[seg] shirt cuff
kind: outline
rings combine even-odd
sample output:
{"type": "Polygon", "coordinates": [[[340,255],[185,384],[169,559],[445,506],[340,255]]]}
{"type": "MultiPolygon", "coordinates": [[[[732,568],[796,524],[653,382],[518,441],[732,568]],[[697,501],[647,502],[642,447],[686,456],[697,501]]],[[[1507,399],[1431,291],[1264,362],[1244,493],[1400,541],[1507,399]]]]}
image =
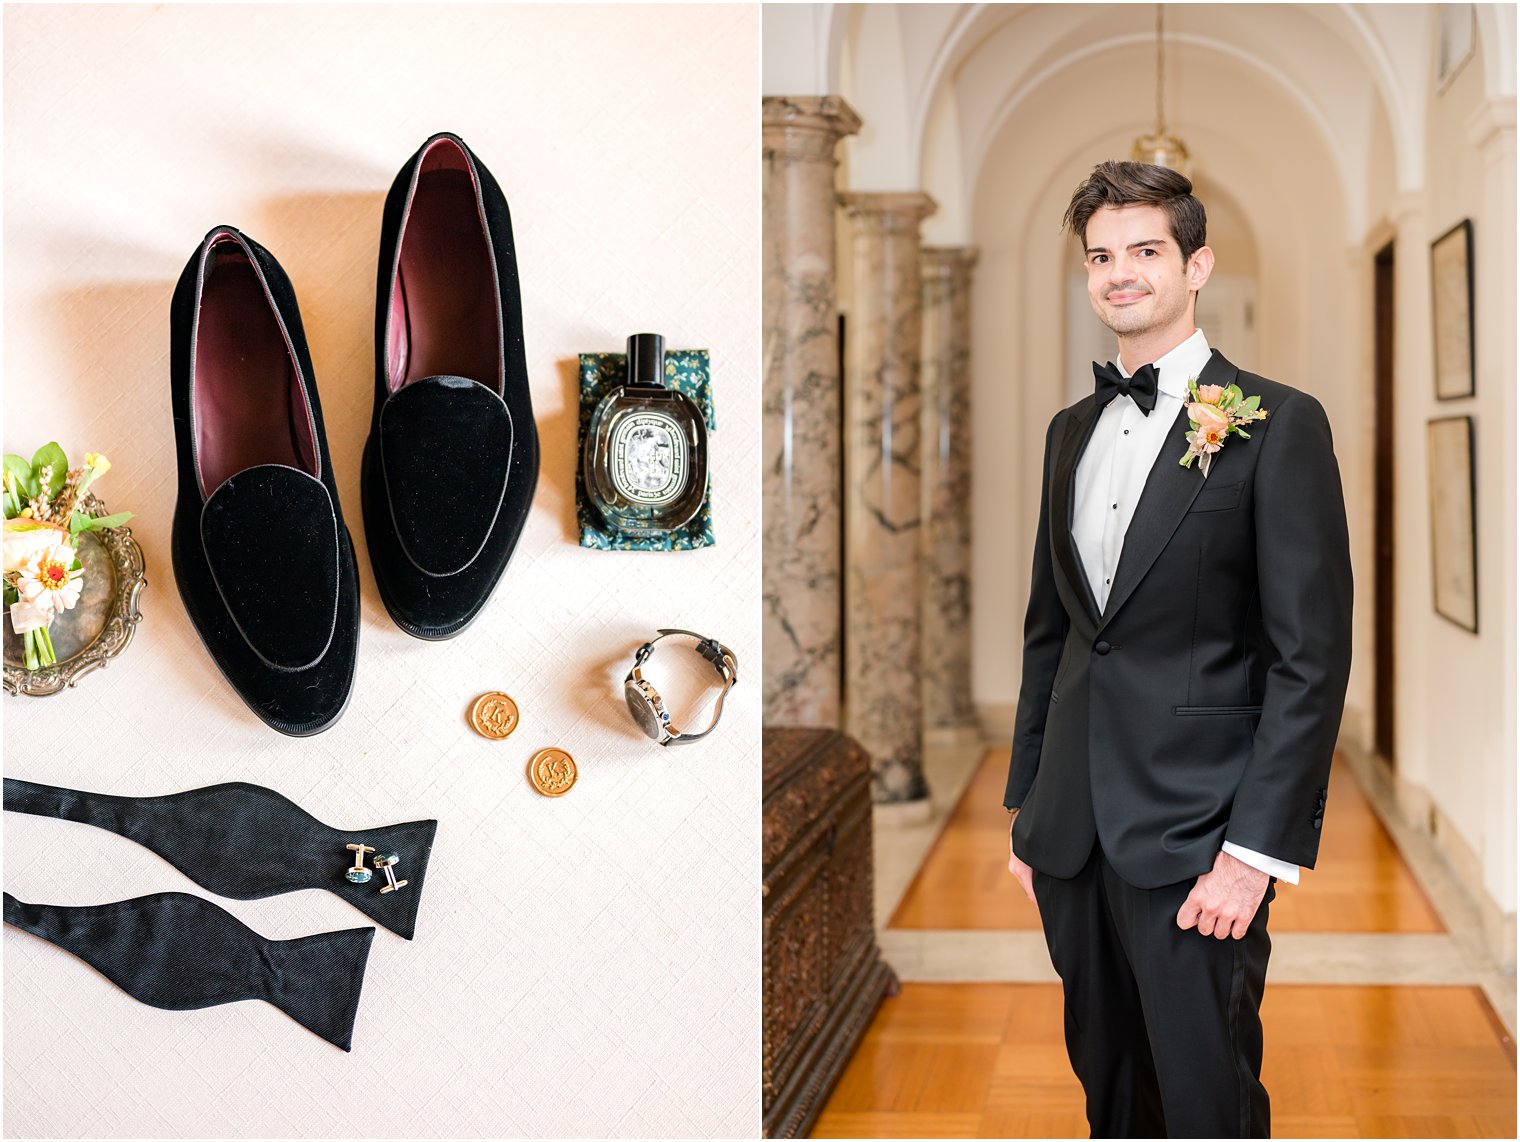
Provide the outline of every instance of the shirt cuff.
{"type": "Polygon", "coordinates": [[[1294,885],[1299,884],[1300,867],[1226,841],[1222,845],[1223,851],[1251,867],[1294,885]]]}

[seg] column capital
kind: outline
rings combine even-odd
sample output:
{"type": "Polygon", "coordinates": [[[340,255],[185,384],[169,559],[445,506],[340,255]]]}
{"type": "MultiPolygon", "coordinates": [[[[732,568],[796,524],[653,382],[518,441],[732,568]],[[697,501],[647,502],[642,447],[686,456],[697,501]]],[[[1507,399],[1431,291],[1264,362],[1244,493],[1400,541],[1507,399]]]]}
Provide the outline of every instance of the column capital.
{"type": "Polygon", "coordinates": [[[920,248],[921,265],[924,276],[937,275],[946,275],[958,272],[968,273],[979,260],[979,249],[974,246],[947,247],[939,246],[924,246],[920,248]]]}
{"type": "Polygon", "coordinates": [[[1516,99],[1512,96],[1486,100],[1468,117],[1467,124],[1468,139],[1477,149],[1484,150],[1499,140],[1507,133],[1512,147],[1516,125],[1516,99]]]}
{"type": "Polygon", "coordinates": [[[767,96],[762,99],[763,149],[767,157],[833,162],[835,148],[840,139],[858,132],[862,124],[861,119],[845,100],[838,96],[767,96]]]}
{"type": "Polygon", "coordinates": [[[1422,218],[1426,205],[1424,191],[1403,191],[1395,196],[1390,213],[1391,220],[1397,228],[1422,218]]]}
{"type": "Polygon", "coordinates": [[[937,205],[931,196],[921,191],[900,192],[843,192],[838,195],[838,200],[853,220],[869,222],[888,232],[909,229],[916,230],[922,220],[936,212],[937,205]]]}

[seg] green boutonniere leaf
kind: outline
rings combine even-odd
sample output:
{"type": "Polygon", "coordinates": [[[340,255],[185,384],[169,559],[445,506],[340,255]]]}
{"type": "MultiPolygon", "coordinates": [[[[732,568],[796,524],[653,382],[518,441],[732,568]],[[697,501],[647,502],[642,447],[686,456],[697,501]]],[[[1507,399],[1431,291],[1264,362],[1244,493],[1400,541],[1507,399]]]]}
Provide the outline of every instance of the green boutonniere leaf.
{"type": "Polygon", "coordinates": [[[133,516],[133,512],[120,512],[104,516],[96,517],[90,520],[88,526],[90,530],[99,530],[117,527],[129,521],[133,516]]]}
{"type": "Polygon", "coordinates": [[[88,526],[89,530],[101,530],[119,526],[130,520],[133,516],[133,512],[120,512],[104,516],[96,517],[90,520],[88,526]]]}
{"type": "Polygon", "coordinates": [[[47,490],[49,497],[55,496],[63,487],[66,481],[68,468],[67,456],[57,442],[49,442],[38,449],[32,460],[32,466],[39,488],[41,472],[44,467],[51,465],[52,471],[47,490]]]}
{"type": "Polygon", "coordinates": [[[1253,412],[1257,410],[1260,404],[1260,395],[1254,395],[1243,400],[1238,411],[1243,412],[1253,412]]]}
{"type": "Polygon", "coordinates": [[[6,454],[4,458],[4,467],[15,479],[20,490],[22,502],[37,495],[38,489],[37,482],[34,477],[31,463],[18,455],[6,454]]]}

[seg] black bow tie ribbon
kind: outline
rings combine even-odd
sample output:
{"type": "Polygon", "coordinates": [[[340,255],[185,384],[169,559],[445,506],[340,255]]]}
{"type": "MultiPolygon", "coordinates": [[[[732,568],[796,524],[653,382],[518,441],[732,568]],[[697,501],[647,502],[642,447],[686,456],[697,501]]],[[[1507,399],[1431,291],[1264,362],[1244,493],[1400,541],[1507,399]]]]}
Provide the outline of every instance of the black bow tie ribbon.
{"type": "Polygon", "coordinates": [[[437,820],[339,831],[323,823],[274,790],[243,782],[226,783],[164,796],[123,797],[4,778],[4,810],[86,823],[120,834],[152,850],[207,890],[234,899],[252,900],[309,888],[321,888],[343,898],[375,921],[409,940],[413,937],[437,820]],[[399,853],[409,886],[405,891],[382,894],[374,886],[347,882],[343,867],[353,857],[345,845],[355,841],[371,846],[372,851],[399,853]]]}
{"type": "Polygon", "coordinates": [[[1095,396],[1099,407],[1105,407],[1118,395],[1128,395],[1147,417],[1156,404],[1158,375],[1154,364],[1143,365],[1127,378],[1122,375],[1113,363],[1101,364],[1094,362],[1095,396]]]}
{"type": "Polygon", "coordinates": [[[186,893],[167,892],[101,905],[77,907],[28,903],[4,893],[4,922],[29,932],[79,957],[140,1002],[166,1010],[194,1010],[246,999],[261,999],[279,1008],[309,1030],[346,1051],[351,1049],[353,1028],[374,927],[364,927],[284,940],[268,940],[210,901],[186,893]]]}

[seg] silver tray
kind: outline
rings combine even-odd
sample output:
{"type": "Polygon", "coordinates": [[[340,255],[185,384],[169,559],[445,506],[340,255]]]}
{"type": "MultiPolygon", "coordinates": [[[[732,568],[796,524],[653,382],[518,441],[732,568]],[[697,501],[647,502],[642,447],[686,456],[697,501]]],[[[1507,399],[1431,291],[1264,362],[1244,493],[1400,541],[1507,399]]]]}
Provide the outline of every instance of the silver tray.
{"type": "MultiPolygon", "coordinates": [[[[107,664],[128,646],[142,617],[138,599],[146,583],[144,557],[128,526],[81,533],[75,537],[77,554],[85,570],[85,584],[76,606],[56,617],[48,630],[58,659],[53,665],[30,671],[24,665],[23,640],[13,632],[8,613],[4,622],[4,690],[11,695],[48,696],[75,685],[81,677],[107,664]]],[[[106,514],[104,505],[94,494],[86,494],[80,506],[93,515],[106,514]]]]}

